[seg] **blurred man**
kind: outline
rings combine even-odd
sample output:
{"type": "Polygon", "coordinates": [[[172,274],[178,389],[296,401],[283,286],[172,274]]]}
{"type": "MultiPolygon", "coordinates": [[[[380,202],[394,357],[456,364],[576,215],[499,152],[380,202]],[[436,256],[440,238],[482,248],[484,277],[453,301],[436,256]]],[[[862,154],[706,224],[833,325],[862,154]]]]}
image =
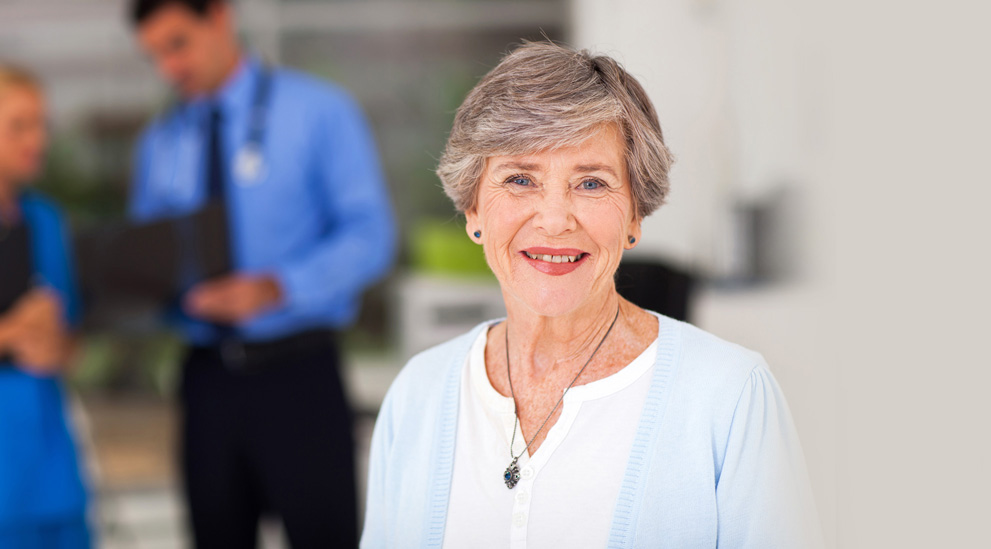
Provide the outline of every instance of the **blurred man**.
{"type": "Polygon", "coordinates": [[[355,102],[342,90],[294,71],[269,66],[244,52],[237,38],[232,6],[224,0],[133,0],[130,11],[140,45],[181,100],[147,129],[138,146],[131,204],[132,216],[140,221],[192,212],[208,202],[221,204],[226,209],[232,274],[194,284],[182,299],[180,324],[190,344],[182,379],[182,464],[194,538],[200,548],[254,547],[259,516],[270,511],[281,518],[293,547],[343,547],[356,545],[356,502],[351,423],[338,372],[339,357],[330,330],[349,324],[356,315],[362,290],[385,273],[394,255],[394,225],[370,129],[355,102]]]}

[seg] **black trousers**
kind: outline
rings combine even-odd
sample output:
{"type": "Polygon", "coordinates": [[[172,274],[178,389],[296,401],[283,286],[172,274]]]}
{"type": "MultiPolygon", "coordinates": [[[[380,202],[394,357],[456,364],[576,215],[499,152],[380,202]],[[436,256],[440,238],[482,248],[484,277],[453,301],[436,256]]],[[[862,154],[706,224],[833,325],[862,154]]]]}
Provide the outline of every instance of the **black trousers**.
{"type": "Polygon", "coordinates": [[[357,520],[352,416],[346,402],[339,372],[339,354],[329,336],[326,343],[280,356],[269,356],[251,373],[240,373],[226,367],[218,352],[194,347],[185,360],[181,390],[181,462],[195,546],[200,549],[255,549],[260,516],[270,513],[281,518],[293,549],[357,547],[357,520]]]}

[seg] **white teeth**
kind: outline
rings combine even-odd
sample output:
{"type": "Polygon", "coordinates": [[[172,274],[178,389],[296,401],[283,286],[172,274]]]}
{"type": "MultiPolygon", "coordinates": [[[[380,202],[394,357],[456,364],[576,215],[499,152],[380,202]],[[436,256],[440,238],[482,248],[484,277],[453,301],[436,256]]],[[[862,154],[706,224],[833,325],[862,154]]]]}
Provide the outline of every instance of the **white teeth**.
{"type": "Polygon", "coordinates": [[[528,252],[525,252],[528,257],[532,259],[555,263],[574,262],[579,259],[580,255],[575,256],[559,255],[536,254],[532,254],[528,252]]]}

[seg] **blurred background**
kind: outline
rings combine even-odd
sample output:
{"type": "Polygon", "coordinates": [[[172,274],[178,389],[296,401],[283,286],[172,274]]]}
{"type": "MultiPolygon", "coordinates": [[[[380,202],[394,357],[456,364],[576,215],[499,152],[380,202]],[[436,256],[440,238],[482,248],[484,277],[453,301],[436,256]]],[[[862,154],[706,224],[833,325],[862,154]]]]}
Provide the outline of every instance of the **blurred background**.
{"type": "MultiPolygon", "coordinates": [[[[975,2],[798,2],[779,0],[370,0],[242,0],[235,3],[244,41],[267,59],[336,81],[354,94],[372,121],[400,224],[401,258],[393,274],[366,295],[360,321],[343,337],[351,401],[358,413],[359,452],[365,453],[375,413],[389,384],[409,355],[503,312],[498,288],[433,173],[455,110],[471,86],[519,40],[548,38],[613,55],[641,80],[657,107],[668,144],[677,157],[669,203],[646,221],[642,243],[628,259],[678,274],[687,319],[708,331],[764,353],[786,394],[801,437],[828,547],[920,547],[973,545],[988,513],[988,397],[987,311],[989,178],[983,160],[988,157],[988,8],[975,2]]],[[[75,232],[123,218],[132,147],[138,130],[172,100],[134,44],[120,0],[0,0],[0,57],[32,68],[43,77],[52,106],[54,141],[41,188],[67,208],[75,232]]],[[[71,375],[75,413],[97,497],[100,543],[105,548],[186,548],[174,460],[174,392],[180,348],[178,339],[150,321],[110,327],[93,320],[84,329],[83,346],[71,375]]],[[[283,547],[277,527],[266,529],[266,547],[283,547]]]]}

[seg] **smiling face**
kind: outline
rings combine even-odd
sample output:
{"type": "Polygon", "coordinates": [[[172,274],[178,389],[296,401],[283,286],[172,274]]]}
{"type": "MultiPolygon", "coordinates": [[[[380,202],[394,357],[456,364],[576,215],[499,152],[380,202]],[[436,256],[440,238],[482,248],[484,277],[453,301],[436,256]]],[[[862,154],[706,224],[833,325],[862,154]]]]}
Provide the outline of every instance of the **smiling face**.
{"type": "Polygon", "coordinates": [[[516,156],[490,156],[478,186],[476,208],[466,214],[468,235],[483,244],[487,262],[499,281],[509,307],[511,300],[543,316],[559,316],[600,302],[616,290],[613,279],[624,249],[633,248],[628,237],[640,238],[640,226],[635,214],[625,159],[624,139],[616,124],[610,124],[602,127],[581,145],[516,156]],[[474,238],[474,231],[481,231],[481,238],[474,238]]]}
{"type": "Polygon", "coordinates": [[[202,16],[179,2],[164,5],[139,25],[137,33],[142,48],[154,63],[160,75],[186,98],[213,91],[222,84],[229,68],[231,49],[236,47],[231,9],[226,1],[212,4],[202,16]]]}
{"type": "Polygon", "coordinates": [[[32,87],[16,85],[0,91],[0,179],[7,183],[22,184],[37,177],[42,168],[48,137],[45,103],[40,91],[32,87]]]}

